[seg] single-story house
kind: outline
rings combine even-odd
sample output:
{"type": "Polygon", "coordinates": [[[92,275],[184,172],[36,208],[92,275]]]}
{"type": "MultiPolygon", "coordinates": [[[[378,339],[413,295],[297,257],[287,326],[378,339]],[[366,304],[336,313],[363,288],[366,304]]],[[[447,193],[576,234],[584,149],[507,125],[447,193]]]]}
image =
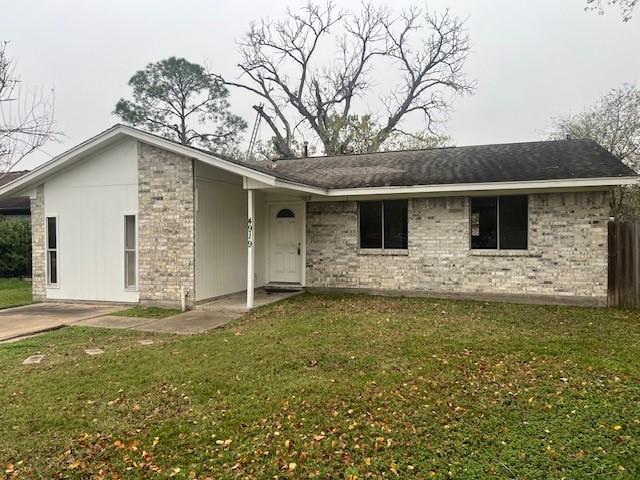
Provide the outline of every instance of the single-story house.
{"type": "Polygon", "coordinates": [[[0,198],[21,195],[30,196],[33,234],[33,294],[39,300],[76,300],[167,305],[192,304],[246,290],[248,308],[253,305],[254,287],[277,286],[495,298],[527,298],[542,301],[605,305],[607,300],[607,227],[611,187],[636,183],[637,174],[592,140],[548,141],[290,159],[267,162],[243,162],[193,148],[123,125],[116,125],[0,188],[0,198]]]}
{"type": "MultiPolygon", "coordinates": [[[[21,196],[22,197],[5,198],[0,199],[0,217],[4,217],[8,219],[29,219],[30,215],[30,201],[29,197],[21,196]]],[[[0,187],[28,173],[28,170],[24,170],[20,171],[13,171],[0,174],[0,187]]]]}

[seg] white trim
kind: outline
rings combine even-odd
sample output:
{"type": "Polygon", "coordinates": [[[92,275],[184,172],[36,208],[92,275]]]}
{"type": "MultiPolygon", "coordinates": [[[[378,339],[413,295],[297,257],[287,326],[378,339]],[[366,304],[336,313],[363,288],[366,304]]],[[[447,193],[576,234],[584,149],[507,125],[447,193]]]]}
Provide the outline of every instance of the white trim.
{"type": "Polygon", "coordinates": [[[283,188],[312,194],[321,195],[330,195],[330,192],[338,190],[333,190],[310,186],[278,179],[275,179],[275,187],[283,188]]]}
{"type": "Polygon", "coordinates": [[[118,124],[74,147],[28,173],[0,187],[0,197],[21,190],[58,171],[69,163],[76,161],[83,155],[103,147],[108,143],[116,141],[121,138],[129,137],[137,140],[190,158],[199,160],[205,163],[232,173],[245,176],[275,186],[275,177],[257,171],[247,166],[240,165],[204,152],[164,139],[128,126],[118,124]]]}
{"type": "Polygon", "coordinates": [[[247,278],[246,301],[247,310],[253,308],[254,304],[254,289],[255,255],[255,236],[256,232],[255,209],[255,194],[254,190],[250,189],[247,192],[247,250],[247,278]]]}
{"type": "Polygon", "coordinates": [[[306,285],[306,201],[303,201],[301,205],[302,211],[302,217],[301,226],[302,230],[301,251],[301,284],[304,288],[306,285]]]}
{"type": "Polygon", "coordinates": [[[560,188],[591,187],[601,187],[617,185],[632,185],[640,182],[639,176],[632,177],[613,177],[545,180],[510,182],[497,182],[429,185],[374,187],[343,189],[332,189],[327,191],[327,196],[356,196],[379,195],[412,194],[417,193],[436,193],[461,192],[510,190],[560,188]]]}

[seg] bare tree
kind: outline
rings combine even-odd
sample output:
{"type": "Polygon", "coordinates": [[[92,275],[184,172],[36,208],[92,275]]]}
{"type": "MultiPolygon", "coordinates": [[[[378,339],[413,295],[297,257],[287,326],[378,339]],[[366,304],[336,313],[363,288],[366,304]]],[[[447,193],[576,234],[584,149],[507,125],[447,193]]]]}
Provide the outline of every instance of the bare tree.
{"type": "Polygon", "coordinates": [[[470,49],[469,39],[464,28],[464,21],[445,12],[432,14],[413,7],[396,16],[386,9],[366,2],[358,12],[341,11],[330,1],[324,5],[309,3],[298,12],[288,10],[284,19],[274,22],[263,20],[253,23],[241,42],[240,78],[236,81],[225,80],[225,84],[253,92],[267,105],[253,107],[273,132],[275,148],[281,156],[295,156],[294,138],[310,133],[320,142],[325,154],[336,154],[350,148],[339,141],[352,118],[356,99],[372,92],[374,69],[397,72],[397,84],[379,99],[386,112],[385,118],[371,123],[379,126],[370,136],[366,151],[377,151],[388,137],[399,130],[404,117],[414,112],[422,114],[426,121],[426,128],[431,132],[450,105],[449,95],[471,93],[475,85],[464,76],[463,67],[470,49]],[[327,54],[336,60],[322,63],[327,54]],[[331,53],[337,45],[337,54],[331,53]]]}
{"type": "Polygon", "coordinates": [[[369,114],[359,116],[355,115],[348,117],[346,124],[342,123],[342,118],[336,114],[330,117],[330,122],[339,122],[338,127],[330,124],[332,131],[339,133],[332,145],[335,149],[340,148],[340,153],[363,153],[377,151],[410,150],[442,147],[451,145],[451,138],[446,135],[425,131],[409,132],[396,128],[386,136],[385,140],[380,144],[376,138],[383,126],[369,114]]]}
{"type": "Polygon", "coordinates": [[[615,6],[617,6],[620,8],[622,16],[624,22],[627,22],[631,19],[633,11],[639,0],[587,0],[586,10],[593,10],[597,11],[600,15],[604,15],[604,4],[615,6]]]}
{"type": "Polygon", "coordinates": [[[15,73],[15,61],[7,55],[7,41],[0,43],[0,177],[16,166],[28,155],[32,153],[49,141],[56,139],[59,133],[54,130],[54,94],[46,95],[40,90],[34,90],[23,88],[20,78],[15,73]]]}
{"type": "MultiPolygon", "coordinates": [[[[636,85],[626,84],[621,87],[613,89],[601,98],[597,103],[578,114],[561,116],[553,119],[553,129],[551,137],[557,139],[563,139],[568,136],[575,139],[589,138],[594,140],[606,148],[622,161],[637,171],[640,169],[640,90],[636,85]]],[[[640,213],[640,206],[637,188],[620,188],[615,190],[612,200],[612,212],[617,217],[634,216],[640,213]]]]}

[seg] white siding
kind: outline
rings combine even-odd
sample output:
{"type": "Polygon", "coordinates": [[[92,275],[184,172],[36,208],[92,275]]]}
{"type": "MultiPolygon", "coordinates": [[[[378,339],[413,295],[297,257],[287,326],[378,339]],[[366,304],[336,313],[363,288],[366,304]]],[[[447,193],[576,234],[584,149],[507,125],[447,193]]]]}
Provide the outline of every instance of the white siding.
{"type": "Polygon", "coordinates": [[[137,143],[133,140],[126,140],[97,153],[46,181],[45,186],[45,215],[58,217],[59,244],[59,283],[57,288],[47,288],[47,298],[60,299],[138,302],[138,293],[124,289],[124,214],[137,214],[138,207],[137,166],[137,143]]]}
{"type": "Polygon", "coordinates": [[[268,197],[267,193],[257,190],[256,193],[256,204],[255,211],[256,215],[255,248],[255,276],[256,274],[255,286],[258,287],[264,286],[266,282],[266,259],[267,233],[266,220],[268,219],[266,201],[268,197]]]}
{"type": "MultiPolygon", "coordinates": [[[[247,234],[247,192],[243,189],[241,177],[201,163],[197,161],[195,166],[197,197],[196,228],[196,301],[246,290],[247,234]]],[[[262,285],[263,257],[263,239],[259,238],[262,213],[262,204],[260,195],[256,195],[256,286],[262,285]]]]}

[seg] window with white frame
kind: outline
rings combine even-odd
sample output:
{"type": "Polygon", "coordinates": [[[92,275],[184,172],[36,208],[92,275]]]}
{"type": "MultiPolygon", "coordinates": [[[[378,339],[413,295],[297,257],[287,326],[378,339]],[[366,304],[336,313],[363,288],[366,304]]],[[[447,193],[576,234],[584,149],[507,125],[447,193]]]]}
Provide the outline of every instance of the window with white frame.
{"type": "Polygon", "coordinates": [[[46,220],[47,248],[47,284],[50,286],[58,286],[58,267],[59,263],[58,248],[58,240],[57,217],[47,217],[46,220]]]}
{"type": "Polygon", "coordinates": [[[526,250],[528,246],[528,197],[524,195],[516,195],[512,196],[488,197],[471,198],[470,239],[471,249],[503,249],[526,250]]]}
{"type": "Polygon", "coordinates": [[[359,243],[361,249],[408,249],[408,200],[386,200],[384,201],[368,201],[359,203],[359,243]]]}
{"type": "Polygon", "coordinates": [[[137,247],[136,234],[136,215],[125,215],[124,220],[124,257],[125,263],[124,267],[125,273],[125,288],[130,289],[135,289],[137,285],[137,258],[136,251],[137,247]]]}

